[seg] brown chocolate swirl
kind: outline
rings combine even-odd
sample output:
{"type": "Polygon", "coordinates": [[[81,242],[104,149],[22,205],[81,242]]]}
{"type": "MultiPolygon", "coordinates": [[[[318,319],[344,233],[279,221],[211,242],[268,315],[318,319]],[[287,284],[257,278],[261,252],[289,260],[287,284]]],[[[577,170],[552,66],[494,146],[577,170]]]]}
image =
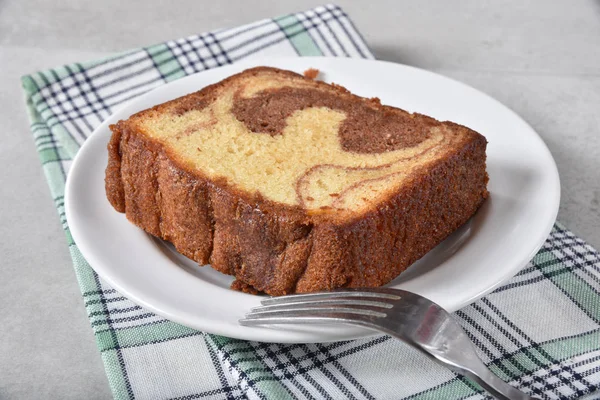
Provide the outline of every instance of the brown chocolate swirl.
{"type": "Polygon", "coordinates": [[[341,96],[337,93],[309,88],[284,87],[264,90],[249,98],[244,98],[236,94],[231,111],[239,121],[243,122],[249,130],[255,133],[265,133],[273,136],[282,134],[287,122],[287,118],[297,111],[313,107],[325,107],[343,112],[346,116],[339,129],[340,144],[345,151],[370,154],[387,152],[416,146],[430,137],[431,127],[440,124],[431,119],[416,118],[409,114],[400,113],[388,107],[381,108],[378,99],[359,101],[355,97],[341,96]]]}

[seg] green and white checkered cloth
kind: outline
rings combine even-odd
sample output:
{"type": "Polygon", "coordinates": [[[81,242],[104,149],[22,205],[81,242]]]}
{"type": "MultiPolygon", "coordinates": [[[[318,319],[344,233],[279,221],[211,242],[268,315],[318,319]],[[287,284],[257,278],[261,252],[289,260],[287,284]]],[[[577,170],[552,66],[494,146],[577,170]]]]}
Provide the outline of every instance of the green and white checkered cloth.
{"type": "MultiPolygon", "coordinates": [[[[47,179],[66,234],[78,280],[114,397],[118,399],[190,399],[207,398],[230,399],[481,399],[486,397],[475,384],[435,364],[406,345],[387,336],[325,344],[269,344],[230,339],[197,331],[163,319],[128,300],[100,279],[83,258],[70,235],[63,207],[64,182],[72,159],[91,132],[121,104],[143,93],[181,77],[249,57],[319,55],[373,58],[372,53],[343,10],[332,4],[308,11],[261,21],[236,28],[209,32],[130,51],[102,61],[73,64],[23,77],[31,128],[47,179]]],[[[481,357],[497,375],[525,391],[546,399],[600,398],[600,254],[560,225],[556,224],[550,236],[538,254],[518,275],[489,295],[455,314],[476,346],[481,357]]]]}

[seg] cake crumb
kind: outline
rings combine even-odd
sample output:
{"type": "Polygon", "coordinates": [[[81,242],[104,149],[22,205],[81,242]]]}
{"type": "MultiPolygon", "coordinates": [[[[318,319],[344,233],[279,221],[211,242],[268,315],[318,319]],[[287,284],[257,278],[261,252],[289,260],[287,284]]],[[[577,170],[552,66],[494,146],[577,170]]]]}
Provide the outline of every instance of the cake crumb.
{"type": "Polygon", "coordinates": [[[318,69],[310,68],[306,70],[305,70],[303,74],[306,78],[311,79],[316,79],[320,72],[318,69]]]}
{"type": "Polygon", "coordinates": [[[330,85],[337,90],[343,93],[351,94],[351,93],[348,89],[341,85],[337,84],[333,82],[330,85]]]}
{"type": "Polygon", "coordinates": [[[260,293],[257,289],[250,285],[244,282],[240,281],[236,279],[231,285],[230,288],[233,290],[255,295],[260,293]]]}

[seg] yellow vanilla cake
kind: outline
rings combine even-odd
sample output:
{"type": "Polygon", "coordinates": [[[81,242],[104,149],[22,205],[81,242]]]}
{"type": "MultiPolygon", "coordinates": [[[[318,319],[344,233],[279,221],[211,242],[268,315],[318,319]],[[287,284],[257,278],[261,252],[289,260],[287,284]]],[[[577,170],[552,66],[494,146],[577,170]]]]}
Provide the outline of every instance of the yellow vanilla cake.
{"type": "Polygon", "coordinates": [[[474,214],[488,195],[485,165],[486,138],[463,126],[379,104],[379,100],[357,97],[341,87],[316,81],[289,71],[263,67],[250,69],[201,90],[138,113],[110,127],[113,133],[109,146],[109,162],[106,172],[106,193],[113,207],[146,232],[173,243],[178,251],[201,264],[209,264],[218,271],[235,276],[233,289],[277,295],[325,290],[341,287],[377,287],[390,281],[464,223],[474,214]]]}

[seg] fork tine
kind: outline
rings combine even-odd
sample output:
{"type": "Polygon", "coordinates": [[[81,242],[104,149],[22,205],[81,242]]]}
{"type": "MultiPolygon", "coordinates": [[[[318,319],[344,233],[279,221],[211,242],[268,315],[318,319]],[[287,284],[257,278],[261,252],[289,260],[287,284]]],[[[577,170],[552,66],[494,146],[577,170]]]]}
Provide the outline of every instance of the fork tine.
{"type": "Polygon", "coordinates": [[[343,298],[350,298],[358,300],[373,300],[377,299],[400,300],[400,296],[395,294],[382,292],[370,291],[358,291],[346,289],[337,291],[301,294],[291,295],[276,297],[267,298],[261,301],[261,304],[266,305],[284,304],[312,300],[343,298]]]}
{"type": "Polygon", "coordinates": [[[352,304],[339,305],[331,304],[311,304],[307,305],[295,303],[292,304],[284,305],[277,305],[257,307],[247,314],[247,317],[255,315],[269,315],[281,312],[287,312],[291,313],[298,312],[311,312],[320,313],[337,311],[350,313],[368,315],[376,317],[384,317],[388,315],[385,313],[386,309],[375,306],[352,304]]]}
{"type": "Polygon", "coordinates": [[[337,306],[364,306],[364,308],[377,308],[388,309],[393,307],[393,304],[383,301],[378,301],[364,300],[361,298],[352,299],[342,298],[327,298],[325,299],[320,299],[289,302],[283,302],[276,304],[268,304],[252,308],[251,311],[261,311],[287,309],[304,308],[314,306],[330,306],[328,307],[337,306]]]}
{"type": "Polygon", "coordinates": [[[251,326],[266,324],[290,324],[324,322],[341,322],[364,326],[368,326],[376,329],[374,318],[384,316],[384,314],[366,310],[349,310],[350,312],[342,310],[337,309],[325,309],[317,310],[313,309],[307,310],[296,310],[276,311],[261,313],[249,313],[246,317],[239,320],[240,325],[251,326]]]}

